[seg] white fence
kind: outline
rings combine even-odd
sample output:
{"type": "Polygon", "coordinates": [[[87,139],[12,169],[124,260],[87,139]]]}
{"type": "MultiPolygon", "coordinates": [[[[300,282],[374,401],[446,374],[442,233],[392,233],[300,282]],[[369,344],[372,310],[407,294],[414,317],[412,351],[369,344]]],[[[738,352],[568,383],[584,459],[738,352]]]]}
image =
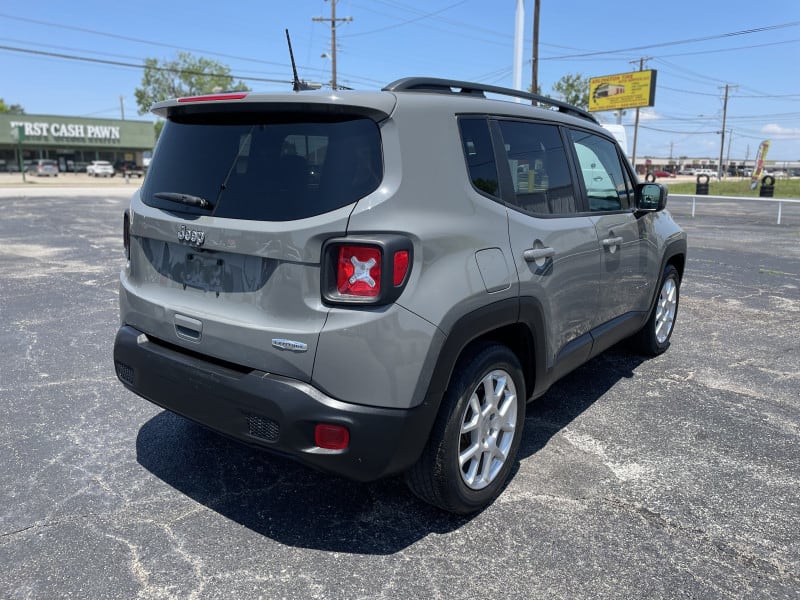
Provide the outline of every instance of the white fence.
{"type": "Polygon", "coordinates": [[[718,196],[712,195],[685,194],[669,194],[670,198],[692,198],[692,210],[691,217],[695,217],[697,199],[706,199],[721,200],[766,202],[777,203],[777,225],[781,224],[783,202],[784,203],[800,204],[800,199],[780,198],[746,197],[718,196]]]}

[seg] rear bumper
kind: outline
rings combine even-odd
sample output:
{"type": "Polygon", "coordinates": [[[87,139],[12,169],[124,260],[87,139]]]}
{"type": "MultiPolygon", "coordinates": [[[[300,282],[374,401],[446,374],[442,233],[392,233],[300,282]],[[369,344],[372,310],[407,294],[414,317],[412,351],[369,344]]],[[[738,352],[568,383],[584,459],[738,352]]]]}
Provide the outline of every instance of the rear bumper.
{"type": "Polygon", "coordinates": [[[127,388],[155,404],[250,445],[289,456],[305,464],[358,481],[370,481],[406,470],[417,460],[427,440],[438,406],[430,401],[411,409],[388,409],[351,404],[329,397],[307,383],[260,371],[215,362],[151,339],[133,327],[123,325],[117,333],[114,349],[116,375],[127,388]],[[317,423],[328,423],[346,426],[350,432],[350,446],[343,450],[335,451],[318,448],[314,442],[314,428],[317,423]]]}

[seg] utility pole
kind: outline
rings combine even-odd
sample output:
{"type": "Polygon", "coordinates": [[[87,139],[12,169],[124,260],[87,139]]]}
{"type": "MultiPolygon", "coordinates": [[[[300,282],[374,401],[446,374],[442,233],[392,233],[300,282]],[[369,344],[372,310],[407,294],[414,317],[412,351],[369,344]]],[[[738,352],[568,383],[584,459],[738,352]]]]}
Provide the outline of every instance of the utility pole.
{"type": "Polygon", "coordinates": [[[729,94],[729,89],[732,87],[739,87],[726,84],[724,89],[723,114],[721,136],[719,160],[718,171],[718,178],[721,182],[723,170],[722,162],[724,149],[725,135],[726,120],[727,106],[729,94]]]}
{"type": "MultiPolygon", "coordinates": [[[[538,82],[538,56],[539,32],[540,0],[534,0],[533,38],[532,57],[532,93],[537,94],[539,93],[538,82]]],[[[533,101],[533,105],[537,102],[533,101]]]]}
{"type": "Polygon", "coordinates": [[[732,132],[732,128],[729,132],[728,144],[726,160],[726,164],[728,165],[728,169],[730,169],[730,159],[732,140],[733,136],[732,132]]]}
{"type": "MultiPolygon", "coordinates": [[[[640,114],[640,109],[638,106],[636,109],[634,131],[633,148],[631,161],[636,173],[636,156],[637,146],[638,130],[640,114]]],[[[639,59],[639,71],[644,70],[644,62],[651,59],[643,57],[639,59]]]]}
{"type": "Polygon", "coordinates": [[[121,94],[119,98],[120,100],[120,104],[121,120],[125,120],[124,109],[124,98],[121,94]]]}
{"type": "Polygon", "coordinates": [[[319,17],[313,17],[311,21],[320,22],[330,21],[331,25],[331,55],[332,71],[331,86],[333,90],[338,89],[337,80],[337,62],[336,57],[337,53],[336,38],[336,30],[337,22],[350,22],[354,19],[352,17],[336,18],[336,0],[329,0],[331,4],[331,18],[319,17]]]}

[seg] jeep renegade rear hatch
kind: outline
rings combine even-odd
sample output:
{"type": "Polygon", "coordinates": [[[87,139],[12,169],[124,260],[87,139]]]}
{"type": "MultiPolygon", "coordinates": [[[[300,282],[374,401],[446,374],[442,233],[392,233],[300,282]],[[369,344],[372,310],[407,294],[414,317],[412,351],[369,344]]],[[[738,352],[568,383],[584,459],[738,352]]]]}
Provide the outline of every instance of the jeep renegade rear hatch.
{"type": "Polygon", "coordinates": [[[180,347],[229,364],[310,381],[318,338],[329,309],[322,301],[320,265],[322,244],[329,238],[344,235],[353,204],[379,187],[383,174],[380,127],[367,111],[333,115],[301,111],[256,110],[252,103],[247,111],[226,110],[227,102],[196,106],[188,113],[178,110],[171,113],[161,135],[144,185],[130,207],[130,270],[122,279],[121,302],[122,321],[146,334],[151,341],[180,347]]]}

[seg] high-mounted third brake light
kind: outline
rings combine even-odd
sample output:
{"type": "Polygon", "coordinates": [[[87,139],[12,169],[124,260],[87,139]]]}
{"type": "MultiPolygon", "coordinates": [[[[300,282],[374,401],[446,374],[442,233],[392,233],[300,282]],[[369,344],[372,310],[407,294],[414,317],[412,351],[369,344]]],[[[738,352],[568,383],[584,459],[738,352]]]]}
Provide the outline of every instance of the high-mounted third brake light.
{"type": "Polygon", "coordinates": [[[220,94],[204,95],[200,96],[184,97],[176,99],[178,103],[184,103],[208,101],[231,100],[236,100],[245,98],[248,94],[246,93],[222,93],[220,94]]]}

